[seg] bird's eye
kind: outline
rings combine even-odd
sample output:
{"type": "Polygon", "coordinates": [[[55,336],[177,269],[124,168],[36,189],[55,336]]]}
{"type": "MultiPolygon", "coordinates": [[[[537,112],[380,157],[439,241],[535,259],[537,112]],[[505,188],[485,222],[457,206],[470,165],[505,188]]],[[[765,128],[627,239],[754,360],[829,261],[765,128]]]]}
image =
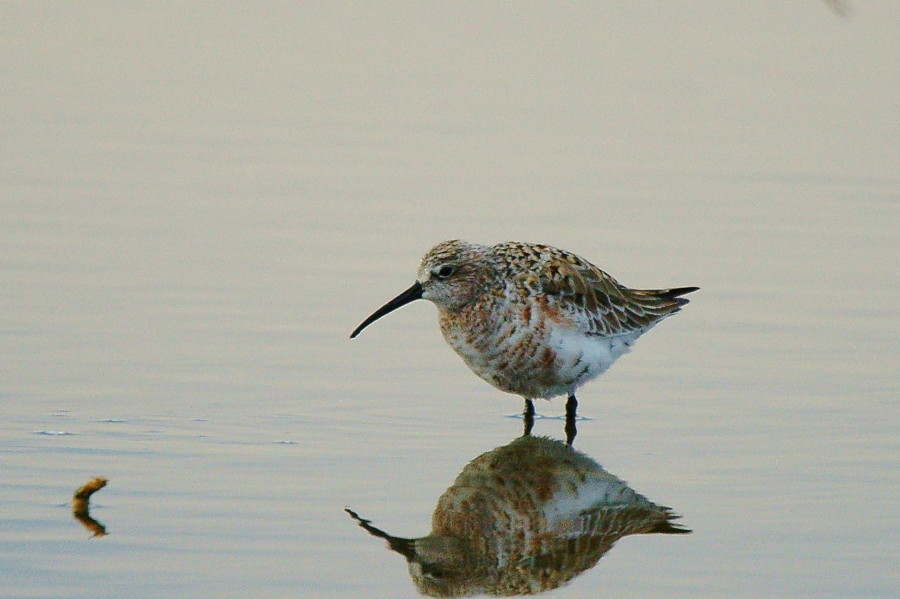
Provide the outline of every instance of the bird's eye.
{"type": "Polygon", "coordinates": [[[434,271],[434,275],[439,279],[447,279],[455,272],[455,268],[451,265],[444,265],[434,271]]]}
{"type": "Polygon", "coordinates": [[[423,573],[426,577],[434,579],[439,579],[443,578],[445,574],[443,570],[439,567],[435,565],[431,564],[427,564],[423,563],[422,568],[423,573]]]}

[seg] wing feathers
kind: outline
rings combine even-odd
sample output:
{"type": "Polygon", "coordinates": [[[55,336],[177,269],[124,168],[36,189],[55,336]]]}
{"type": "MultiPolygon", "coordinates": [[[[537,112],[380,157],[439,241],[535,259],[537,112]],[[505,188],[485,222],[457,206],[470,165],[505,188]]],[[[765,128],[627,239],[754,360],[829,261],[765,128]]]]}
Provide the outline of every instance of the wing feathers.
{"type": "Polygon", "coordinates": [[[543,269],[544,273],[540,278],[542,290],[546,295],[556,297],[561,310],[574,310],[590,323],[590,333],[608,336],[649,328],[664,318],[678,311],[689,300],[679,297],[698,289],[697,287],[685,287],[656,290],[643,290],[631,289],[618,283],[612,276],[590,263],[570,254],[565,260],[550,260],[554,267],[543,269]]]}

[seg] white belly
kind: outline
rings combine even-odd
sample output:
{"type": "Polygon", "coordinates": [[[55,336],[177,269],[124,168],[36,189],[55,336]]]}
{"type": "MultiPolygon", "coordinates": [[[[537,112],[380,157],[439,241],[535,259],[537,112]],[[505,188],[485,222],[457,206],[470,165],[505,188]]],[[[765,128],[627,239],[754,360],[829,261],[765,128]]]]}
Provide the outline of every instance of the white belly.
{"type": "Polygon", "coordinates": [[[619,357],[628,351],[641,332],[606,338],[582,333],[561,325],[549,323],[540,330],[513,327],[493,329],[490,335],[470,335],[458,328],[441,327],[446,339],[474,373],[499,389],[531,399],[573,394],[577,388],[606,371],[619,357]]]}
{"type": "Polygon", "coordinates": [[[573,393],[576,388],[605,372],[620,357],[629,351],[635,340],[640,336],[640,332],[611,337],[589,336],[579,332],[555,326],[550,333],[548,342],[557,354],[556,362],[559,384],[558,394],[573,393]]]}

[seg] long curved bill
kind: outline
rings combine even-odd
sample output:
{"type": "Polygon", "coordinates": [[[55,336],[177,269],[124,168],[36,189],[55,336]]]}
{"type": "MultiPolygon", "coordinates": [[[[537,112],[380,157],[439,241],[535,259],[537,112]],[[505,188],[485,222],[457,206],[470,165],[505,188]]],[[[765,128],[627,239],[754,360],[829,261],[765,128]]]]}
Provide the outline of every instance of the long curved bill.
{"type": "Polygon", "coordinates": [[[361,527],[373,536],[384,539],[388,542],[390,548],[407,558],[407,560],[412,560],[415,556],[415,540],[406,538],[396,537],[385,532],[372,525],[370,520],[362,518],[355,512],[349,508],[345,508],[345,512],[349,514],[357,523],[361,527]]]}
{"type": "Polygon", "coordinates": [[[385,315],[415,300],[422,298],[423,289],[421,284],[417,281],[409,288],[377,310],[366,319],[351,333],[350,338],[354,338],[365,328],[370,324],[385,315]]]}

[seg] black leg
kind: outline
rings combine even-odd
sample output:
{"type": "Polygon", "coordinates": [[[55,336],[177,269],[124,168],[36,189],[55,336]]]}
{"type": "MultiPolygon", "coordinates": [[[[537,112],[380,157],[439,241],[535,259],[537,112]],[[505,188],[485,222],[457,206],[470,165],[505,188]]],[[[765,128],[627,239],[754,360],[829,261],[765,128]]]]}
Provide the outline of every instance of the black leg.
{"type": "Polygon", "coordinates": [[[531,433],[533,428],[535,411],[533,403],[530,399],[525,399],[525,408],[523,413],[524,425],[524,436],[529,436],[531,433]]]}
{"type": "Polygon", "coordinates": [[[576,421],[577,416],[576,415],[578,402],[574,394],[568,396],[568,399],[566,405],[566,421],[565,425],[566,441],[567,445],[572,445],[577,434],[576,421]]]}

